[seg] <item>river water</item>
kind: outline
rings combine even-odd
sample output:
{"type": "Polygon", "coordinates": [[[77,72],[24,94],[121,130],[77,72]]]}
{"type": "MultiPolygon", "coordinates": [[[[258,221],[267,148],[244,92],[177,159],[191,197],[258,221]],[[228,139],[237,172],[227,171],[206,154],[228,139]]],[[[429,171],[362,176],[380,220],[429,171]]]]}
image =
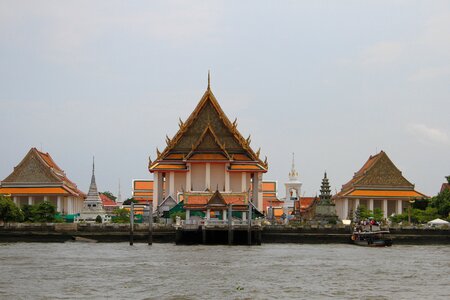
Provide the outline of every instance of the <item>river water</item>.
{"type": "Polygon", "coordinates": [[[281,299],[325,299],[329,298],[346,299],[450,299],[450,246],[395,246],[388,248],[369,248],[347,245],[266,244],[261,246],[178,246],[170,244],[137,244],[130,246],[126,243],[74,243],[61,244],[53,243],[0,243],[0,299],[72,299],[76,298],[109,299],[281,299]]]}

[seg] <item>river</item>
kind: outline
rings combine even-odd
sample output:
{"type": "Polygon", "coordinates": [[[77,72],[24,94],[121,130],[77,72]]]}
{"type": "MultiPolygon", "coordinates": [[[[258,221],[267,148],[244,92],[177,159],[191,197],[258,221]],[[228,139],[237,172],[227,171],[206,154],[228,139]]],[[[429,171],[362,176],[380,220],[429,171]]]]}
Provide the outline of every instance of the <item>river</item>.
{"type": "Polygon", "coordinates": [[[325,299],[329,298],[346,299],[450,299],[450,246],[395,246],[388,248],[369,248],[338,244],[315,245],[295,244],[268,244],[260,246],[176,246],[172,244],[137,244],[130,246],[126,243],[82,243],[75,242],[66,244],[50,243],[0,243],[0,299],[71,299],[75,298],[108,299],[268,299],[325,299]]]}

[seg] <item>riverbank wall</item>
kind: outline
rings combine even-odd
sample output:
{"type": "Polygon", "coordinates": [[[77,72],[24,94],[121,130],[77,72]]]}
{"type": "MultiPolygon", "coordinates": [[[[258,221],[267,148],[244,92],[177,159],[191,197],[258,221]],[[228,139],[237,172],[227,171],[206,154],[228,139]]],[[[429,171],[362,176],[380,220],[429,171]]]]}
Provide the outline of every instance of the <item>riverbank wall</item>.
{"type": "MultiPolygon", "coordinates": [[[[99,242],[129,242],[130,228],[129,224],[92,224],[74,223],[70,224],[62,223],[11,223],[0,226],[0,242],[67,242],[81,240],[89,240],[99,242]]],[[[341,225],[324,227],[316,226],[301,226],[297,227],[283,226],[266,226],[261,230],[261,244],[272,243],[293,243],[316,244],[350,243],[350,227],[341,225]]],[[[450,244],[450,229],[403,227],[390,228],[391,236],[395,244],[423,245],[430,244],[450,244]]],[[[175,243],[176,237],[176,230],[171,226],[154,224],[152,233],[153,243],[175,243]]],[[[149,233],[147,224],[134,224],[134,243],[147,242],[149,233]]]]}

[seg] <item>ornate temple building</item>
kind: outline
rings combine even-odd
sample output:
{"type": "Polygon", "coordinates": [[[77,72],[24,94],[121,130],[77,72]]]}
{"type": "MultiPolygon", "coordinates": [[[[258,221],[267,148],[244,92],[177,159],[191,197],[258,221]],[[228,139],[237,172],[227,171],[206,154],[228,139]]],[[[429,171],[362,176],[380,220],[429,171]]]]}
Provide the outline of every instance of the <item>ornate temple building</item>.
{"type": "Polygon", "coordinates": [[[35,148],[31,148],[24,158],[14,169],[10,175],[0,182],[0,194],[10,194],[16,205],[21,206],[25,204],[33,205],[44,201],[48,201],[55,205],[59,213],[66,214],[72,214],[79,213],[83,206],[83,201],[85,194],[78,189],[76,184],[69,180],[63,170],[56,164],[48,153],[43,153],[35,148]]]}
{"type": "Polygon", "coordinates": [[[149,161],[149,170],[154,176],[152,198],[159,207],[168,196],[174,199],[183,199],[188,220],[192,211],[201,211],[205,213],[212,210],[221,211],[225,205],[233,204],[233,208],[238,210],[248,205],[249,199],[261,212],[263,208],[263,197],[261,188],[262,176],[268,169],[267,158],[264,162],[260,158],[260,151],[255,152],[250,146],[250,135],[246,140],[237,129],[237,121],[231,122],[222,110],[211,90],[208,75],[208,84],[207,89],[197,106],[187,120],[179,122],[179,130],[172,139],[166,136],[167,147],[161,153],[157,148],[157,158],[153,161],[149,161]]]}
{"type": "Polygon", "coordinates": [[[421,198],[428,198],[423,194],[414,190],[415,186],[403,177],[402,173],[393,163],[383,150],[379,153],[370,157],[360,170],[356,172],[353,178],[347,183],[343,185],[341,191],[333,197],[336,207],[336,213],[340,219],[351,219],[353,213],[359,205],[363,205],[370,210],[380,208],[384,214],[384,219],[393,214],[401,214],[408,208],[410,200],[421,198]]]}

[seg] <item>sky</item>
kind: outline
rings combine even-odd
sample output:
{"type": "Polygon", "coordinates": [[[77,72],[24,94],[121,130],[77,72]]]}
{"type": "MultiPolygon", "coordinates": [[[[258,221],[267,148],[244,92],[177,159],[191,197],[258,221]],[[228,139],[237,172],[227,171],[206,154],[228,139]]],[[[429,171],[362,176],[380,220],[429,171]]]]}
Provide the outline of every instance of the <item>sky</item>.
{"type": "Polygon", "coordinates": [[[238,119],[238,128],[244,137],[252,136],[252,147],[268,157],[269,169],[263,179],[278,180],[280,197],[284,196],[283,183],[287,181],[293,153],[305,197],[317,195],[325,170],[334,193],[358,171],[370,156],[383,149],[406,178],[421,192],[431,196],[437,194],[450,169],[450,1],[122,1],[2,1],[0,5],[0,180],[7,177],[32,146],[49,153],[80,190],[88,191],[91,173],[92,156],[95,156],[98,190],[117,194],[120,179],[123,199],[131,196],[132,179],[152,179],[147,169],[149,156],[156,158],[156,147],[164,150],[166,133],[172,138],[178,130],[178,117],[185,121],[197,104],[207,87],[207,72],[211,69],[211,88],[229,119],[238,119]]]}

